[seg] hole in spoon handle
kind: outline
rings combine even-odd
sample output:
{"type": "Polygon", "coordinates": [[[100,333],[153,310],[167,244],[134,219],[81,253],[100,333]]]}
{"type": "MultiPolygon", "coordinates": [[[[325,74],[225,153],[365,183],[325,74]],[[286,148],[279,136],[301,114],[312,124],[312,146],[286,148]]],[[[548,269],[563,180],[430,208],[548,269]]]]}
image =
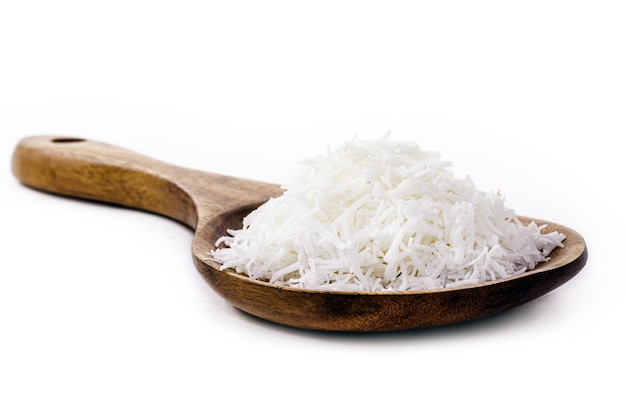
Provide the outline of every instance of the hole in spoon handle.
{"type": "Polygon", "coordinates": [[[51,139],[51,142],[56,143],[71,143],[84,142],[87,140],[85,139],[80,138],[64,137],[56,137],[51,139]]]}

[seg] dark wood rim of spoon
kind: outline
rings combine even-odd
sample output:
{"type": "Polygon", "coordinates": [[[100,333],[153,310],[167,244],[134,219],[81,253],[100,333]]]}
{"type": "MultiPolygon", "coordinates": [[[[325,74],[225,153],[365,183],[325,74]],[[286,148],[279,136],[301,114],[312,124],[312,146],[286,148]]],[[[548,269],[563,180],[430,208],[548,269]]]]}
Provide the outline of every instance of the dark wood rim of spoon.
{"type": "MultiPolygon", "coordinates": [[[[346,292],[313,290],[282,287],[251,279],[228,270],[220,271],[219,265],[209,259],[209,253],[218,237],[224,235],[227,229],[239,227],[243,216],[268,199],[283,193],[278,185],[243,179],[184,168],[162,162],[118,147],[79,138],[56,136],[38,136],[21,139],[14,152],[12,162],[13,173],[23,184],[46,192],[122,205],[160,214],[181,221],[195,230],[192,246],[194,264],[209,285],[226,300],[242,311],[273,322],[300,328],[331,331],[374,332],[412,329],[453,324],[492,315],[526,303],[551,291],[573,278],[586,264],[587,248],[582,236],[570,228],[547,221],[535,220],[536,224],[547,224],[546,231],[558,230],[567,236],[564,248],[557,248],[551,255],[551,260],[524,274],[471,286],[423,291],[389,292],[346,292]]],[[[519,217],[526,222],[534,219],[519,217]]]]}

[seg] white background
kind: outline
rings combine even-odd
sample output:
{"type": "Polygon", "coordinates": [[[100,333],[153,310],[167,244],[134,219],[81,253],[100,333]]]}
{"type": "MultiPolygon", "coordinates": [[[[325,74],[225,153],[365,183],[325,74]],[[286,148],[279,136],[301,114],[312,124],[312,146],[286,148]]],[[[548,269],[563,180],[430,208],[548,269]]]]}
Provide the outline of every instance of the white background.
{"type": "Polygon", "coordinates": [[[620,145],[626,137],[626,7],[619,1],[280,2],[276,1],[5,1],[0,2],[0,245],[0,416],[269,415],[419,415],[623,415],[624,334],[623,204],[624,157],[620,145]],[[287,328],[251,318],[230,307],[208,288],[190,262],[191,230],[163,217],[43,194],[21,186],[10,173],[10,155],[22,136],[45,133],[77,136],[116,144],[166,161],[203,170],[280,183],[288,182],[299,161],[354,138],[379,138],[389,131],[392,139],[417,141],[423,149],[440,151],[459,176],[469,174],[481,190],[503,190],[508,205],[521,214],[552,220],[577,230],[586,238],[590,256],[586,268],[569,283],[536,301],[496,317],[444,328],[375,335],[327,334],[287,328]]]}

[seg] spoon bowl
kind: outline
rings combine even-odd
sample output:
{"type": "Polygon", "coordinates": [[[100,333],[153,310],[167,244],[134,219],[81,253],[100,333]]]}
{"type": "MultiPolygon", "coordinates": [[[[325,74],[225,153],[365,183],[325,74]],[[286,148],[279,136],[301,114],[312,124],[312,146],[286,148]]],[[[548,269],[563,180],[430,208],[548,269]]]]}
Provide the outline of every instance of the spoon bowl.
{"type": "Polygon", "coordinates": [[[22,139],[15,148],[12,161],[13,174],[24,185],[47,192],[122,205],[163,215],[182,222],[193,229],[192,258],[197,269],[211,288],[236,308],[263,319],[294,327],[324,331],[377,332],[412,329],[452,324],[489,316],[515,307],[548,293],[571,279],[585,266],[588,250],[582,236],[570,228],[547,221],[521,217],[522,222],[534,221],[538,224],[546,224],[545,233],[557,230],[567,236],[563,248],[556,248],[550,256],[550,260],[523,274],[484,283],[446,289],[394,292],[347,292],[312,290],[278,286],[246,277],[231,270],[221,270],[220,265],[210,259],[209,254],[218,238],[226,234],[228,229],[240,228],[244,216],[269,199],[281,195],[283,190],[277,185],[178,167],[115,146],[79,138],[51,136],[36,136],[22,139]]]}

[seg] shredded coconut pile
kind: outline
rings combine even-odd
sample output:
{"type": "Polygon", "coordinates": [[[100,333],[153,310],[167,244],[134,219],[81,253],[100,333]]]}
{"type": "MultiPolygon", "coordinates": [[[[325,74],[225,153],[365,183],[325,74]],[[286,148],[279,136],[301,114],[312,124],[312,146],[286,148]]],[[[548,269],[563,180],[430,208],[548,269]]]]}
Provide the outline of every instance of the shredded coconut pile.
{"type": "Polygon", "coordinates": [[[222,269],[231,268],[250,277],[282,286],[341,291],[399,291],[444,288],[477,283],[520,274],[547,260],[551,251],[562,243],[566,236],[557,232],[543,233],[537,224],[522,225],[513,211],[504,205],[504,199],[498,194],[478,191],[470,178],[456,179],[450,170],[451,163],[441,161],[438,153],[422,151],[416,144],[383,140],[373,141],[352,141],[325,155],[303,162],[303,170],[286,189],[282,196],[270,200],[247,216],[241,230],[228,230],[229,235],[218,240],[211,257],[222,265],[222,269]]]}

